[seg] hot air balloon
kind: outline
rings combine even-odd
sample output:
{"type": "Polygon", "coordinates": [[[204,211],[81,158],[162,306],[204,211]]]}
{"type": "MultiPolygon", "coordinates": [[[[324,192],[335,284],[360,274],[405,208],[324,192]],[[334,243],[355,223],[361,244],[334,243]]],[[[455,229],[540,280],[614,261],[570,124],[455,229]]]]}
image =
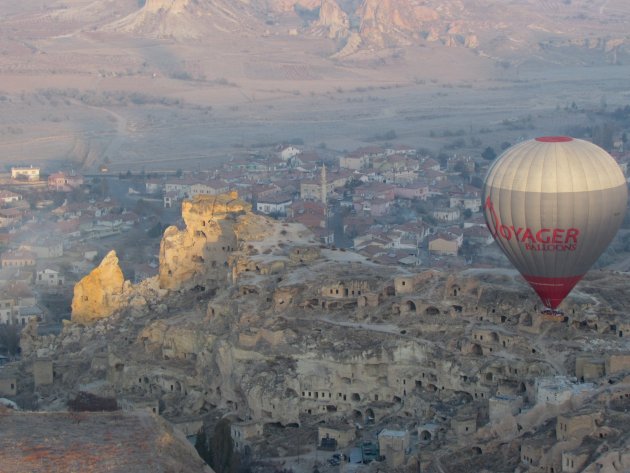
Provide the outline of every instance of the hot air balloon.
{"type": "Polygon", "coordinates": [[[491,166],[485,180],[483,193],[484,213],[487,225],[495,240],[510,261],[537,293],[545,306],[554,311],[607,247],[615,235],[625,216],[627,201],[627,185],[623,174],[617,163],[606,151],[587,141],[564,136],[548,136],[525,141],[506,150],[491,166]]]}

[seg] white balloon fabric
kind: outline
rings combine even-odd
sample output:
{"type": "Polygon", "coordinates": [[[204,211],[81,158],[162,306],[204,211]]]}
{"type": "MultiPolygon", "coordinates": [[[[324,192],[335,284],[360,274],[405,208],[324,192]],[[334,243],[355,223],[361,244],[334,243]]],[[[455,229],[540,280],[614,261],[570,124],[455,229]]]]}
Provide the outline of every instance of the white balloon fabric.
{"type": "Polygon", "coordinates": [[[511,262],[538,294],[545,305],[555,310],[611,242],[624,218],[627,204],[627,184],[622,171],[614,159],[603,149],[587,141],[564,136],[548,136],[526,141],[509,148],[492,164],[485,179],[483,195],[484,213],[487,225],[495,240],[511,262]]]}

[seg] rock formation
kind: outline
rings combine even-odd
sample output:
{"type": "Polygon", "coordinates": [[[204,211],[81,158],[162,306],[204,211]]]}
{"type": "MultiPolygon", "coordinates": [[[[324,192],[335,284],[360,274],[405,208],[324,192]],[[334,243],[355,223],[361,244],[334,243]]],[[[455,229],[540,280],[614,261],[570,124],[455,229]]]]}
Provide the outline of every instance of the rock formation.
{"type": "Polygon", "coordinates": [[[129,471],[134,473],[175,472],[200,473],[214,473],[199,457],[194,449],[182,434],[157,416],[144,412],[127,413],[115,412],[44,413],[38,412],[1,412],[3,428],[0,434],[0,447],[3,473],[64,473],[75,471],[88,473],[129,471]]]}
{"type": "Polygon", "coordinates": [[[90,323],[102,318],[108,317],[122,307],[123,303],[122,297],[125,280],[115,251],[110,251],[101,262],[99,266],[75,285],[72,306],[72,321],[79,323],[90,323]]]}
{"type": "Polygon", "coordinates": [[[126,32],[149,37],[174,39],[181,41],[204,38],[215,33],[223,34],[227,32],[242,33],[251,30],[256,23],[255,12],[249,2],[235,2],[228,0],[147,0],[143,7],[137,11],[103,27],[104,31],[126,32]]]}
{"type": "Polygon", "coordinates": [[[335,0],[322,0],[318,19],[314,27],[322,27],[326,29],[328,37],[334,39],[347,36],[349,29],[349,20],[348,16],[341,8],[335,0]]]}
{"type": "MultiPolygon", "coordinates": [[[[297,34],[323,36],[337,40],[350,38],[333,57],[337,59],[351,56],[359,51],[423,45],[426,41],[446,47],[463,47],[471,49],[480,49],[494,57],[508,57],[525,49],[542,53],[573,45],[600,53],[613,62],[617,62],[617,55],[627,47],[628,41],[623,30],[617,28],[612,8],[599,11],[593,3],[564,2],[546,10],[544,15],[539,15],[539,7],[533,2],[514,2],[498,10],[482,0],[462,2],[458,0],[363,0],[359,3],[336,0],[250,0],[246,1],[212,0],[147,0],[142,7],[123,17],[100,28],[105,31],[123,32],[148,37],[173,39],[177,41],[204,40],[228,34],[257,36],[282,33],[275,28],[286,20],[302,27],[291,28],[297,34]],[[304,28],[299,12],[308,10],[313,18],[318,11],[320,16],[304,28]],[[593,18],[587,23],[581,23],[579,28],[570,22],[576,18],[593,18]],[[358,24],[350,21],[350,17],[357,18],[358,24]],[[358,4],[356,11],[349,10],[358,4]]],[[[68,16],[73,14],[63,9],[61,15],[68,16]]]]}
{"type": "MultiPolygon", "coordinates": [[[[21,387],[38,356],[48,355],[54,364],[53,384],[36,387],[41,408],[57,407],[61,395],[88,386],[95,395],[111,395],[133,410],[150,407],[190,432],[192,423],[224,417],[261,426],[249,441],[252,448],[268,457],[287,456],[297,431],[312,434],[322,425],[359,426],[365,440],[384,428],[404,429],[418,434],[410,448],[422,450],[423,461],[443,462],[448,471],[500,471],[516,471],[522,454],[560,472],[558,444],[532,453],[531,442],[549,442],[549,422],[587,406],[605,413],[589,441],[580,445],[590,452],[614,438],[613,446],[630,441],[630,432],[619,429],[630,394],[630,357],[627,353],[627,275],[600,271],[587,275],[564,305],[565,318],[547,318],[539,309],[536,297],[517,272],[504,268],[471,268],[452,275],[437,271],[378,265],[353,252],[322,248],[302,225],[282,223],[251,213],[249,206],[233,195],[197,197],[184,203],[182,211],[187,228],[166,230],[162,246],[160,276],[131,287],[123,282],[112,254],[100,265],[118,275],[118,313],[89,325],[67,323],[59,336],[38,337],[34,326],[27,329],[28,341],[16,378],[21,387]],[[169,291],[155,287],[165,278],[169,291]],[[615,431],[607,439],[596,434],[615,431]],[[228,266],[211,264],[223,260],[228,266]]],[[[90,280],[99,294],[104,292],[101,266],[77,285],[74,298],[87,294],[90,280]]]]}
{"type": "Polygon", "coordinates": [[[282,12],[290,12],[294,11],[297,6],[310,10],[317,8],[320,4],[322,0],[267,0],[267,2],[275,11],[282,12]]]}
{"type": "Polygon", "coordinates": [[[159,283],[161,288],[172,290],[197,287],[204,288],[226,282],[229,272],[228,256],[237,249],[238,243],[235,229],[239,216],[251,210],[251,205],[237,198],[236,194],[216,196],[198,195],[191,200],[184,201],[182,205],[182,216],[186,226],[185,230],[180,230],[173,226],[166,229],[160,247],[159,283]]]}
{"type": "Polygon", "coordinates": [[[364,41],[383,47],[387,45],[389,41],[395,40],[399,43],[406,36],[412,36],[418,29],[415,14],[411,0],[365,0],[357,13],[361,18],[360,32],[364,41]]]}

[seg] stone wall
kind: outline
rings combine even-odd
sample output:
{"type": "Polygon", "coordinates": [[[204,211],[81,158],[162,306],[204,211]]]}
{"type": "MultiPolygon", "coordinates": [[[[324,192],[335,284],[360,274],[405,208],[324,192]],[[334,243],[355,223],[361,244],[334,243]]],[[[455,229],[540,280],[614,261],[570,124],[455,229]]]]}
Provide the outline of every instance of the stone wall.
{"type": "Polygon", "coordinates": [[[15,396],[17,393],[17,379],[14,377],[0,377],[0,396],[15,396]]]}
{"type": "Polygon", "coordinates": [[[38,359],[33,362],[33,374],[35,386],[49,385],[53,383],[53,361],[50,359],[38,359]]]}

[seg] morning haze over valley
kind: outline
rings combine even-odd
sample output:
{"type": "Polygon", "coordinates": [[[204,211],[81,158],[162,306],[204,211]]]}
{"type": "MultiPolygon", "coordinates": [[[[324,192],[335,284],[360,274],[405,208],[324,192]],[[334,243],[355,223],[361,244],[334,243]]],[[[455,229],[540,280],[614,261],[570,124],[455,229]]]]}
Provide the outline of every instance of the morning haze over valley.
{"type": "MultiPolygon", "coordinates": [[[[630,147],[630,3],[622,0],[25,0],[0,4],[0,472],[215,472],[219,473],[410,472],[630,472],[630,318],[630,223],[625,208],[630,147]],[[583,235],[570,224],[509,226],[487,220],[490,193],[486,177],[502,156],[531,141],[557,149],[572,142],[598,145],[612,170],[594,186],[598,193],[616,185],[620,209],[598,260],[550,305],[533,281],[495,241],[530,234],[530,249],[574,251],[583,235]],[[621,186],[609,174],[619,171],[621,186]]],[[[545,211],[540,203],[539,214],[565,218],[560,207],[545,211]]],[[[543,178],[563,174],[563,170],[545,168],[543,178]]]]}

